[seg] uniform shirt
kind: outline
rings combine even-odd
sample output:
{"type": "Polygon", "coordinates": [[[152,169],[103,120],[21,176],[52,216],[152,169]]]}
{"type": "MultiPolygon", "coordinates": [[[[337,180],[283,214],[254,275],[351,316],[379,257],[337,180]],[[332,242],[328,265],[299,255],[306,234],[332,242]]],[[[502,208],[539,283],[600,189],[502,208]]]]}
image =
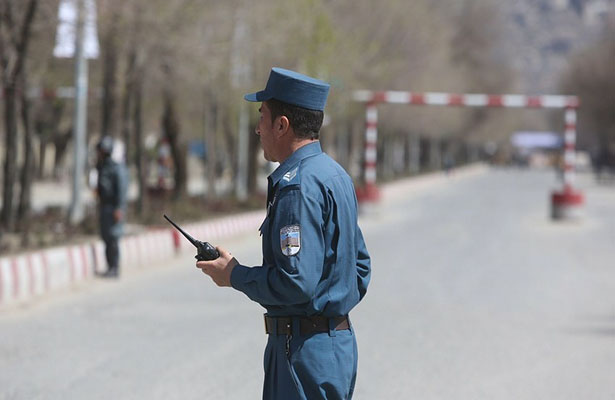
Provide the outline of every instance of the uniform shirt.
{"type": "Polygon", "coordinates": [[[123,165],[117,163],[110,158],[112,157],[106,157],[98,167],[98,178],[97,189],[100,200],[101,206],[109,206],[115,209],[124,209],[126,205],[127,183],[127,179],[126,172],[123,165]]]}
{"type": "Polygon", "coordinates": [[[313,142],[298,149],[268,177],[268,206],[267,215],[260,229],[262,240],[263,264],[252,268],[241,265],[234,266],[231,277],[231,285],[267,309],[269,316],[301,316],[322,315],[328,317],[345,315],[362,299],[366,292],[370,277],[370,260],[357,219],[357,202],[352,181],[343,168],[321,150],[320,142],[313,142]]]}

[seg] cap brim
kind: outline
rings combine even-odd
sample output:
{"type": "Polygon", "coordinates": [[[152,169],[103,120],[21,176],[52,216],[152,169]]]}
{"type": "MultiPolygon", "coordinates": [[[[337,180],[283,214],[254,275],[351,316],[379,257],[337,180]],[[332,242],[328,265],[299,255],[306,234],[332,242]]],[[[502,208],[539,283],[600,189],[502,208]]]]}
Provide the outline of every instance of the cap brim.
{"type": "Polygon", "coordinates": [[[258,92],[247,94],[244,97],[245,100],[252,102],[259,102],[269,100],[272,96],[268,96],[264,90],[258,92]]]}

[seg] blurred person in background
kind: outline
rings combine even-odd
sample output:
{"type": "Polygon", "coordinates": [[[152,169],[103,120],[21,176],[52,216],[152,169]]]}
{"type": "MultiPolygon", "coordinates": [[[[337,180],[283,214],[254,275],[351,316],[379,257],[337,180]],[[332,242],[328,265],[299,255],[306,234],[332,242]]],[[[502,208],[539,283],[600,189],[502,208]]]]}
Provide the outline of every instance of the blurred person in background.
{"type": "Polygon", "coordinates": [[[124,164],[115,160],[112,156],[114,149],[114,140],[109,136],[103,136],[97,145],[97,190],[99,210],[99,220],[101,236],[105,244],[105,252],[108,270],[100,276],[119,278],[119,240],[122,234],[125,216],[127,189],[127,176],[124,164]]]}
{"type": "Polygon", "coordinates": [[[267,216],[261,226],[263,261],[262,266],[249,267],[242,265],[225,250],[218,247],[220,257],[213,261],[201,261],[196,264],[220,286],[231,286],[266,308],[265,331],[269,335],[264,358],[265,372],[263,398],[269,400],[352,399],[356,379],[358,355],[354,329],[347,314],[364,298],[370,278],[371,263],[357,219],[357,202],[352,180],[342,167],[322,151],[318,138],[330,84],[289,70],[272,68],[265,90],[244,96],[247,101],[261,102],[260,117],[256,130],[267,160],[281,163],[268,178],[267,216]]]}
{"type": "Polygon", "coordinates": [[[172,171],[173,161],[171,154],[171,147],[167,137],[163,137],[158,144],[157,163],[157,188],[160,190],[168,190],[172,189],[173,183],[172,171]]]}

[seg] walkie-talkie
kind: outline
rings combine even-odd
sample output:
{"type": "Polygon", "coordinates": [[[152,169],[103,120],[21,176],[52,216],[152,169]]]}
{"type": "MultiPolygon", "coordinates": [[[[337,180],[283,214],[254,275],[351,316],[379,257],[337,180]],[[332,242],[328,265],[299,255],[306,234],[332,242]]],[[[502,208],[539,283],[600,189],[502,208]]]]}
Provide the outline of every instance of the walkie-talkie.
{"type": "Polygon", "coordinates": [[[184,231],[169,218],[163,214],[164,218],[169,222],[193,244],[197,249],[197,255],[194,257],[199,261],[209,261],[217,259],[219,257],[219,253],[211,244],[207,242],[203,242],[195,239],[184,231]]]}

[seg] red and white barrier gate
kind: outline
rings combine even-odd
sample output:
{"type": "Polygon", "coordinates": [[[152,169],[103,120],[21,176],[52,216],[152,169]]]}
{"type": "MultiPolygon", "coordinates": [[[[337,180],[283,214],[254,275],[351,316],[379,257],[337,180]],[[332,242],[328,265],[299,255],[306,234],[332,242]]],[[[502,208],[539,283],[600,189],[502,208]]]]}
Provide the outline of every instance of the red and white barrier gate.
{"type": "Polygon", "coordinates": [[[582,193],[573,189],[575,161],[576,127],[576,110],[579,106],[579,99],[575,96],[549,95],[536,96],[516,95],[459,94],[441,93],[417,93],[397,91],[374,91],[360,90],[354,92],[353,97],[355,101],[366,103],[366,125],[364,175],[365,186],[357,190],[363,201],[373,202],[378,200],[379,194],[376,182],[377,148],[377,128],[378,116],[377,105],[381,103],[421,105],[476,107],[533,108],[556,108],[565,109],[565,134],[563,190],[551,194],[552,218],[559,219],[578,216],[584,201],[582,193]]]}

